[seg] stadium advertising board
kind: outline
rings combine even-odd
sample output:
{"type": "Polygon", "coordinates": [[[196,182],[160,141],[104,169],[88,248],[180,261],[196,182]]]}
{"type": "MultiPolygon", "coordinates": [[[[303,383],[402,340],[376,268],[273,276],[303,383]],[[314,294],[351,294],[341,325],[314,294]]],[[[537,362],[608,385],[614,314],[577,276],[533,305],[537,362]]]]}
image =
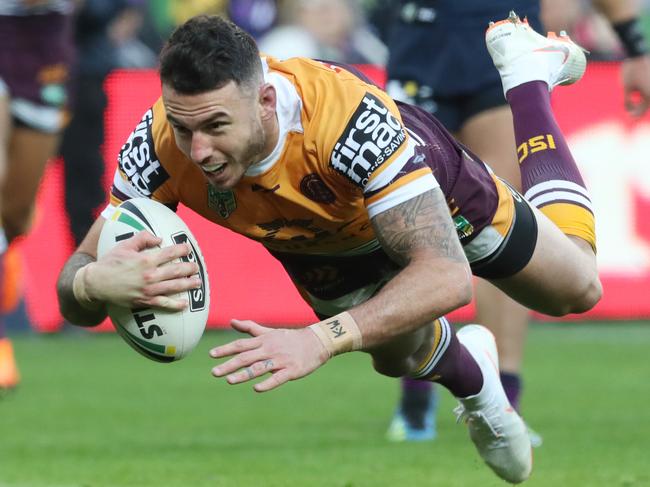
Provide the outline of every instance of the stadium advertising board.
{"type": "MultiPolygon", "coordinates": [[[[650,114],[639,120],[633,120],[624,113],[618,64],[590,64],[583,80],[574,86],[559,89],[552,95],[555,112],[591,192],[597,217],[598,257],[604,288],[604,298],[591,312],[568,319],[618,319],[650,317],[650,301],[646,298],[650,285],[650,114]]],[[[200,242],[211,277],[212,299],[208,326],[226,326],[231,317],[247,318],[278,325],[296,325],[314,321],[313,314],[295,290],[279,264],[259,245],[244,239],[227,230],[218,228],[181,208],[180,213],[200,242]],[[218,241],[219,245],[211,246],[210,241],[218,241]]],[[[55,288],[57,274],[73,247],[63,207],[63,177],[61,161],[53,161],[48,168],[40,190],[33,231],[18,244],[23,259],[27,309],[34,326],[41,331],[54,331],[61,326],[62,320],[57,307],[55,288]]],[[[115,72],[106,83],[110,103],[106,116],[106,141],[103,149],[106,163],[105,185],[109,187],[121,147],[159,93],[161,87],[154,71],[115,72]]],[[[473,308],[469,306],[451,315],[452,319],[467,320],[473,316],[473,308]]],[[[381,70],[365,69],[369,75],[381,83],[383,74],[381,70]]],[[[111,329],[106,322],[101,329],[111,329]]]]}

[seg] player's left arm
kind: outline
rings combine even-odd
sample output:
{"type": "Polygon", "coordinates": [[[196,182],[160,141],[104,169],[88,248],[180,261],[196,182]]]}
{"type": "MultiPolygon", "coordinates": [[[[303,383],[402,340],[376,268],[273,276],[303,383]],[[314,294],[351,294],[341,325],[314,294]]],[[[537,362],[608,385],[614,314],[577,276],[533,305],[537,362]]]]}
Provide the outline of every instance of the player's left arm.
{"type": "Polygon", "coordinates": [[[468,303],[472,298],[471,270],[460,243],[443,194],[440,188],[434,188],[374,216],[371,221],[376,234],[385,252],[395,261],[403,267],[402,271],[386,284],[376,296],[349,311],[362,331],[364,348],[371,348],[386,342],[397,336],[413,330],[468,303]]]}
{"type": "Polygon", "coordinates": [[[227,376],[228,383],[235,384],[245,382],[269,373],[273,374],[253,387],[256,391],[262,392],[273,389],[289,381],[304,377],[325,363],[331,356],[348,351],[372,348],[419,327],[444,314],[468,303],[472,294],[470,269],[460,244],[443,195],[439,188],[434,188],[374,216],[372,223],[383,249],[397,262],[403,266],[403,270],[387,283],[376,296],[342,314],[303,329],[271,329],[250,321],[233,320],[232,327],[251,336],[212,349],[210,353],[213,358],[232,357],[212,370],[213,375],[220,377],[227,376]]]}
{"type": "Polygon", "coordinates": [[[640,22],[638,2],[634,0],[593,0],[594,6],[605,15],[616,32],[627,56],[623,62],[621,74],[624,88],[625,104],[627,111],[634,116],[640,116],[644,114],[650,105],[650,52],[647,40],[644,36],[640,22]]]}

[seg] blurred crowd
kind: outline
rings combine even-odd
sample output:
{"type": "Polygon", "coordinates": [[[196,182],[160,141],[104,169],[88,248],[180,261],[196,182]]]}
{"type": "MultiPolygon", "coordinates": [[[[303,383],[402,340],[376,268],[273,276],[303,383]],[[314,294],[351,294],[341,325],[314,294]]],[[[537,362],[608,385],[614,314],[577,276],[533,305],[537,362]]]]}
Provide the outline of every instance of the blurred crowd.
{"type": "MultiPolygon", "coordinates": [[[[280,57],[303,56],[349,63],[385,64],[387,51],[383,41],[388,33],[391,17],[398,2],[393,0],[149,0],[141,0],[147,5],[142,9],[143,23],[139,36],[155,53],[174,26],[199,13],[215,13],[227,16],[250,33],[258,40],[261,50],[268,54],[280,57]]],[[[620,59],[623,54],[620,44],[613,31],[602,15],[595,10],[591,2],[584,0],[542,0],[542,20],[549,30],[566,30],[582,45],[592,53],[591,59],[606,60],[620,59]]],[[[650,0],[641,0],[643,13],[642,22],[646,37],[650,36],[650,0]]],[[[434,10],[436,1],[431,1],[434,10]]]]}

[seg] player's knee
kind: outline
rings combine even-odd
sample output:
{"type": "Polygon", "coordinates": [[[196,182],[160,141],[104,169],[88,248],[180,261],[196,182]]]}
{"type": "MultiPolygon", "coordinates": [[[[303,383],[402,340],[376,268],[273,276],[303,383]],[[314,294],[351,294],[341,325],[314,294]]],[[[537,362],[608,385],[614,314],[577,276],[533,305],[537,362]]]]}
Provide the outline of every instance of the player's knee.
{"type": "Polygon", "coordinates": [[[600,300],[602,296],[602,285],[596,273],[593,277],[585,278],[580,282],[575,284],[573,290],[565,296],[565,299],[555,301],[544,312],[552,316],[560,317],[574,313],[583,313],[593,308],[600,300]]]}
{"type": "Polygon", "coordinates": [[[571,313],[582,313],[591,309],[599,302],[602,297],[603,289],[599,277],[596,275],[586,283],[576,301],[575,308],[571,313]]]}

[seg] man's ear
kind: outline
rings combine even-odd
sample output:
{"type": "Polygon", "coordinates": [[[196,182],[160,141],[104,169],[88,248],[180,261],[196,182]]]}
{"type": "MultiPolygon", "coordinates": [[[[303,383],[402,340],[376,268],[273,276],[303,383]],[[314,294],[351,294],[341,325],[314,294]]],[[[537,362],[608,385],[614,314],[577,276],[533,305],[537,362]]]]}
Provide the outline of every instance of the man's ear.
{"type": "Polygon", "coordinates": [[[262,120],[267,120],[275,116],[276,110],[277,94],[274,86],[269,83],[265,83],[260,87],[259,92],[259,100],[261,112],[261,116],[262,120]]]}

